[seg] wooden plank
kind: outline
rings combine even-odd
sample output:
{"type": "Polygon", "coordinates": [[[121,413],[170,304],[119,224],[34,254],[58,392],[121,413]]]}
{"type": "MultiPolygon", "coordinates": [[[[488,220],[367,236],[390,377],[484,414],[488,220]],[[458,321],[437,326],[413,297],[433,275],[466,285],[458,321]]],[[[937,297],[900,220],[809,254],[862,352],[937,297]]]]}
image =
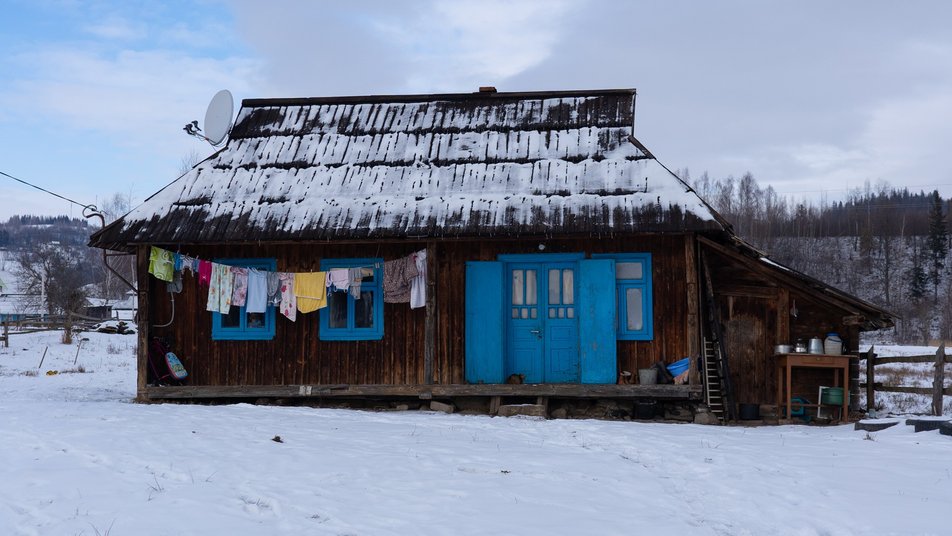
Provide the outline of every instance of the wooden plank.
{"type": "Polygon", "coordinates": [[[438,385],[334,385],[241,386],[207,386],[147,387],[150,399],[254,398],[265,397],[286,398],[394,397],[414,397],[421,398],[467,396],[503,397],[507,396],[585,398],[643,398],[685,400],[700,399],[701,387],[684,385],[613,385],[551,384],[525,384],[521,385],[499,384],[468,385],[464,384],[438,385]]]}
{"type": "Polygon", "coordinates": [[[935,357],[935,368],[933,388],[933,414],[939,416],[943,414],[943,394],[944,376],[945,346],[943,342],[938,348],[935,357]]]}
{"type": "MultiPolygon", "coordinates": [[[[897,356],[877,358],[875,361],[876,365],[903,363],[937,363],[937,355],[923,355],[921,356],[897,356]]],[[[945,363],[952,363],[952,356],[938,356],[945,363]]]]}
{"type": "Polygon", "coordinates": [[[149,325],[151,317],[151,290],[153,285],[148,272],[149,256],[150,247],[144,245],[138,247],[137,258],[137,294],[138,298],[137,321],[137,400],[141,402],[147,401],[148,353],[150,332],[149,325]]]}
{"type": "Polygon", "coordinates": [[[779,289],[776,287],[762,287],[749,285],[730,284],[726,285],[719,285],[716,292],[720,295],[764,298],[777,299],[779,289]]]}
{"type": "Polygon", "coordinates": [[[867,367],[866,369],[867,377],[866,387],[867,391],[867,412],[875,409],[875,369],[876,359],[873,346],[872,345],[865,355],[867,367]]]}
{"type": "Polygon", "coordinates": [[[436,342],[437,305],[435,280],[436,276],[436,247],[434,242],[429,241],[426,248],[426,268],[427,272],[426,281],[425,329],[424,384],[433,384],[433,378],[436,342]]]}
{"type": "Polygon", "coordinates": [[[685,268],[687,297],[686,316],[686,323],[687,355],[691,357],[691,363],[689,375],[689,385],[700,385],[701,381],[697,363],[701,355],[700,313],[698,276],[695,238],[693,234],[685,236],[684,244],[685,256],[685,268]]]}
{"type": "MultiPolygon", "coordinates": [[[[933,387],[918,387],[896,386],[883,386],[876,384],[876,391],[906,393],[926,395],[934,395],[934,391],[933,387]]],[[[946,388],[941,391],[944,396],[952,396],[952,388],[946,388]]]]}

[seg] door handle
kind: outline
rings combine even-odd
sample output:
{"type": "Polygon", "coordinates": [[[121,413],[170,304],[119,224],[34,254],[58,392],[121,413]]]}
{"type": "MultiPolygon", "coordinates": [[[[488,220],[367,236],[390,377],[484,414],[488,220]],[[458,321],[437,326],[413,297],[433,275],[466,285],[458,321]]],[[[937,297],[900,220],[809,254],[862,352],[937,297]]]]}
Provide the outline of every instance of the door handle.
{"type": "Polygon", "coordinates": [[[541,330],[537,330],[533,329],[534,330],[529,330],[530,332],[536,335],[540,335],[542,332],[541,330]]]}

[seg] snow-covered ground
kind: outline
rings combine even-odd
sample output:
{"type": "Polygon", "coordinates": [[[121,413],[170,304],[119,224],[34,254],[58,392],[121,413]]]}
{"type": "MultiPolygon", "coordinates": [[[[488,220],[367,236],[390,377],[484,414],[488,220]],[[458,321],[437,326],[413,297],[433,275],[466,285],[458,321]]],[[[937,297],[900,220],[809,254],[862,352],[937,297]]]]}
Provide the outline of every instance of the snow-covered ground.
{"type": "Polygon", "coordinates": [[[948,508],[952,501],[952,438],[934,431],[916,434],[905,424],[867,435],[848,426],[805,426],[725,427],[661,423],[511,419],[415,412],[374,412],[290,407],[157,405],[130,404],[135,389],[134,336],[87,333],[82,347],[59,344],[59,333],[14,335],[11,347],[0,352],[0,535],[209,535],[598,534],[820,535],[950,534],[948,508]],[[37,369],[45,347],[50,347],[41,369],[37,369]]]}

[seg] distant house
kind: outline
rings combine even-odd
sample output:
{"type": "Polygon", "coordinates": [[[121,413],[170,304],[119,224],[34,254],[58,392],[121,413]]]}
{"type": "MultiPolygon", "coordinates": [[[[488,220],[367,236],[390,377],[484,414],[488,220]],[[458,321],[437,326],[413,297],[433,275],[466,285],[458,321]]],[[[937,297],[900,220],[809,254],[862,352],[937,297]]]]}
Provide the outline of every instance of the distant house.
{"type": "Polygon", "coordinates": [[[244,100],[226,146],[91,238],[92,246],[137,253],[139,270],[140,400],[275,398],[390,400],[402,398],[480,401],[589,399],[654,400],[718,404],[720,384],[731,379],[731,403],[773,403],[778,380],[772,361],[774,345],[835,330],[855,350],[860,332],[893,325],[890,313],[775,263],[734,235],[730,225],[633,137],[635,90],[455,94],[244,100]],[[149,247],[155,245],[209,260],[222,259],[284,272],[308,272],[334,267],[373,266],[363,299],[337,295],[334,306],[290,321],[269,307],[266,320],[249,330],[250,318],[240,307],[225,315],[205,311],[206,291],[186,277],[184,292],[169,296],[163,284],[147,274],[149,247]],[[382,301],[380,262],[401,258],[424,249],[427,257],[426,306],[418,309],[382,301]],[[188,387],[152,387],[147,384],[145,340],[154,335],[170,336],[191,375],[188,387]],[[688,383],[680,385],[618,384],[620,374],[689,358],[688,383]],[[328,323],[329,308],[340,323],[328,323]],[[506,384],[521,375],[522,385],[506,384]]]}

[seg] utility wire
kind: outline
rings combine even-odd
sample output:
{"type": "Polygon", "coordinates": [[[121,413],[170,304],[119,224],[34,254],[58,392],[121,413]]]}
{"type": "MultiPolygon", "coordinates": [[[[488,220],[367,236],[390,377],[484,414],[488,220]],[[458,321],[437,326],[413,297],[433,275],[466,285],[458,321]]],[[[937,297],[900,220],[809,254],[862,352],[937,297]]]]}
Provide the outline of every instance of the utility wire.
{"type": "Polygon", "coordinates": [[[84,204],[33,184],[4,172],[0,170],[0,174],[21,183],[59,198],[79,206],[86,209],[98,210],[96,206],[91,204],[84,204]]]}

